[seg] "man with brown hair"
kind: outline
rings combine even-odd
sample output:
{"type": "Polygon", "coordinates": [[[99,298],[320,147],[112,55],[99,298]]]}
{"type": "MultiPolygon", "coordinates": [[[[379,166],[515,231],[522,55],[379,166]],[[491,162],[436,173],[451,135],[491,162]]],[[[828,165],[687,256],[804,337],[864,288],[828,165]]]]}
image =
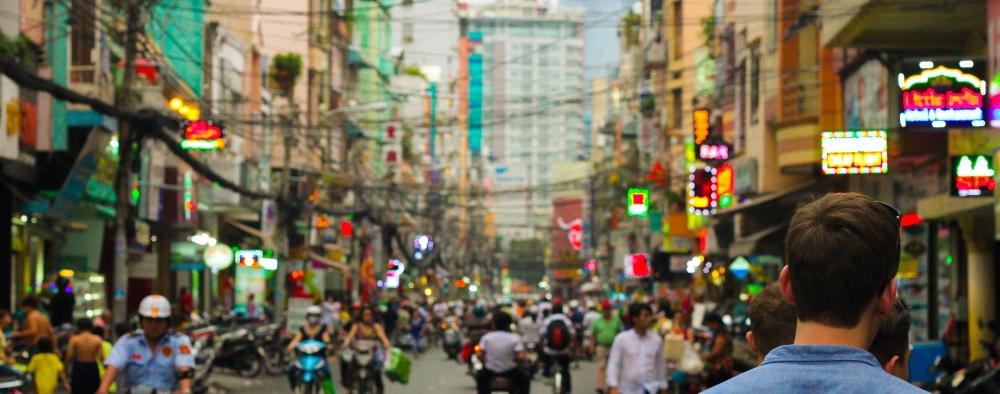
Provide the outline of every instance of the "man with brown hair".
{"type": "Polygon", "coordinates": [[[900,253],[900,213],[894,208],[857,193],[832,193],[798,209],[791,220],[785,244],[785,260],[787,264],[781,271],[779,280],[782,297],[795,308],[797,319],[794,343],[773,349],[760,366],[710,389],[708,393],[802,393],[807,392],[924,393],[916,387],[883,371],[877,359],[866,350],[870,346],[881,323],[892,313],[896,298],[895,276],[898,269],[900,253]]]}
{"type": "Polygon", "coordinates": [[[758,356],[757,364],[762,363],[766,355],[772,350],[780,346],[793,343],[795,335],[796,322],[795,307],[785,301],[782,297],[779,282],[773,282],[768,285],[753,298],[748,311],[750,322],[750,330],[746,335],[747,342],[750,347],[758,356]]]}

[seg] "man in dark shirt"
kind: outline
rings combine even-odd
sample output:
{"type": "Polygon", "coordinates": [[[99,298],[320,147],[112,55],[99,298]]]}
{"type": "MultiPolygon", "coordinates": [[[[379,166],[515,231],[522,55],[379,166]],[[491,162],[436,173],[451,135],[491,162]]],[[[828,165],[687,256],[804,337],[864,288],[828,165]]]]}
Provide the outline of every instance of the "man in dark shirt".
{"type": "Polygon", "coordinates": [[[75,296],[69,288],[69,281],[61,276],[57,281],[57,292],[50,299],[49,309],[50,313],[50,320],[53,327],[59,327],[65,324],[72,324],[73,320],[73,310],[75,306],[75,296]]]}

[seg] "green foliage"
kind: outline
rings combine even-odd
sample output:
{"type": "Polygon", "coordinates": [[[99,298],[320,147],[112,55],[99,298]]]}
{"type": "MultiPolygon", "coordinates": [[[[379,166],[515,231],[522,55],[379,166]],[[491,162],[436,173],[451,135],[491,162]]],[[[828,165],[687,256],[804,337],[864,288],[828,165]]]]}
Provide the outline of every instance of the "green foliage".
{"type": "Polygon", "coordinates": [[[34,70],[41,61],[41,50],[25,35],[21,34],[16,37],[9,37],[0,32],[0,56],[15,59],[24,69],[34,70]]]}
{"type": "Polygon", "coordinates": [[[641,15],[628,11],[630,12],[623,17],[621,32],[623,42],[626,48],[630,48],[639,45],[639,36],[641,21],[641,15]]]}
{"type": "Polygon", "coordinates": [[[301,55],[295,53],[287,52],[278,54],[272,59],[271,66],[270,76],[272,84],[281,89],[289,93],[294,86],[299,76],[301,75],[303,66],[301,55]]]}
{"type": "Polygon", "coordinates": [[[642,97],[640,104],[640,112],[647,118],[651,117],[654,113],[656,108],[656,104],[654,96],[650,95],[642,97]]]}
{"type": "Polygon", "coordinates": [[[401,70],[401,74],[419,77],[427,81],[426,75],[421,71],[419,67],[414,65],[409,65],[411,66],[406,66],[401,70]]]}
{"type": "Polygon", "coordinates": [[[701,22],[702,26],[702,35],[704,39],[704,46],[709,49],[710,56],[714,57],[714,50],[712,50],[716,37],[716,17],[714,15],[703,18],[701,22]]]}

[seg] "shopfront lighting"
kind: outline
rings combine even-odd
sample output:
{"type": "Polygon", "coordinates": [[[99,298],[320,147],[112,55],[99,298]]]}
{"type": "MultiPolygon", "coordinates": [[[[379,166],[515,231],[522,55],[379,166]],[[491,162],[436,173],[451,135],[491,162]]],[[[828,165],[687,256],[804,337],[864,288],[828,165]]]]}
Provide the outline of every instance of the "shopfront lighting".
{"type": "Polygon", "coordinates": [[[425,288],[424,291],[425,296],[429,297],[432,296],[433,292],[431,288],[425,288]]]}
{"type": "Polygon", "coordinates": [[[217,240],[209,234],[205,232],[199,232],[189,237],[189,240],[194,243],[201,246],[211,246],[216,244],[217,240]]]}
{"type": "Polygon", "coordinates": [[[75,274],[74,270],[70,269],[61,269],[58,273],[60,277],[70,279],[68,278],[73,278],[75,274]]]}
{"type": "Polygon", "coordinates": [[[178,111],[184,106],[184,102],[182,99],[175,97],[176,98],[172,98],[169,102],[169,106],[171,110],[178,111]]]}
{"type": "Polygon", "coordinates": [[[29,219],[27,215],[21,215],[20,217],[20,221],[24,223],[27,223],[29,219]]]}
{"type": "Polygon", "coordinates": [[[93,275],[89,277],[88,281],[92,283],[98,284],[106,282],[105,281],[105,279],[103,275],[93,275]]]}
{"type": "Polygon", "coordinates": [[[260,258],[259,263],[260,267],[266,270],[275,271],[278,267],[278,260],[274,258],[260,258]]]}
{"type": "Polygon", "coordinates": [[[469,286],[469,292],[474,293],[478,291],[478,286],[474,284],[469,286]]]}

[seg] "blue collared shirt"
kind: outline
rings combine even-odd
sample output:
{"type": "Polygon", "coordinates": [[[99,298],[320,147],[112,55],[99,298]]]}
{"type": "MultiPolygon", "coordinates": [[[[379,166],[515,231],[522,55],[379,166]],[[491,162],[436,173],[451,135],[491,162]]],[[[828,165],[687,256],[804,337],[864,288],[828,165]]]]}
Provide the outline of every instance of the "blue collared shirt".
{"type": "Polygon", "coordinates": [[[864,350],[846,346],[812,345],[786,345],[774,349],[766,356],[762,364],[706,391],[712,394],[743,393],[900,393],[926,393],[926,392],[884,371],[874,356],[864,350]]]}
{"type": "Polygon", "coordinates": [[[119,371],[119,376],[124,376],[125,388],[144,386],[161,391],[169,391],[174,390],[177,382],[176,374],[178,368],[195,366],[193,351],[189,338],[181,334],[170,332],[164,335],[155,352],[151,350],[142,331],[138,331],[118,339],[104,365],[113,366],[119,371]]]}

